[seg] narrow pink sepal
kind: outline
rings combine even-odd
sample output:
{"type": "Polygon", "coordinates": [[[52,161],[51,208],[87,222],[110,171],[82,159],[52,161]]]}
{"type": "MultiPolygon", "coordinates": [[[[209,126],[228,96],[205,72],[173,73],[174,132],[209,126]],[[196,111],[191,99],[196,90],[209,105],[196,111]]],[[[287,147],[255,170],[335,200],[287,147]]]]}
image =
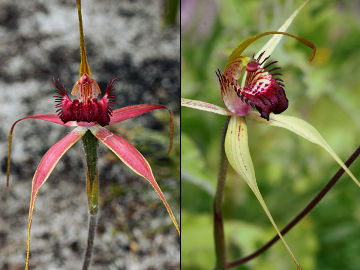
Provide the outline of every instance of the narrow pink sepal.
{"type": "Polygon", "coordinates": [[[129,106],[114,110],[112,113],[112,116],[110,116],[110,125],[116,123],[132,118],[136,117],[145,113],[149,112],[153,110],[162,109],[167,109],[165,106],[156,104],[139,104],[141,105],[137,105],[129,106]]]}
{"type": "Polygon", "coordinates": [[[62,125],[71,127],[73,126],[77,126],[76,121],[70,121],[65,124],[63,122],[57,114],[35,114],[37,115],[33,115],[22,118],[16,121],[13,125],[13,127],[19,122],[26,119],[34,119],[41,120],[45,121],[62,125]]]}
{"type": "Polygon", "coordinates": [[[156,104],[138,104],[140,105],[136,105],[124,107],[113,111],[111,116],[110,117],[110,121],[109,125],[117,123],[128,119],[133,118],[151,111],[154,110],[160,109],[164,109],[168,110],[170,119],[170,143],[169,147],[168,154],[171,152],[173,141],[173,130],[174,126],[173,121],[173,116],[171,111],[166,107],[162,105],[156,104]]]}
{"type": "Polygon", "coordinates": [[[46,181],[58,162],[65,152],[81,138],[85,133],[87,129],[79,127],[72,131],[50,148],[43,157],[40,162],[33,178],[32,183],[32,192],[31,196],[29,213],[28,228],[27,251],[26,268],[24,269],[28,269],[29,258],[30,238],[30,232],[34,207],[37,194],[40,188],[46,181]]]}
{"type": "Polygon", "coordinates": [[[127,141],[123,138],[113,133],[102,127],[98,126],[90,127],[90,131],[105,145],[112,151],[131,169],[136,173],[141,176],[148,180],[153,187],[164,204],[175,227],[180,236],[180,230],[177,222],[174,215],[163,194],[154,177],[150,166],[146,160],[138,150],[127,141]]]}
{"type": "Polygon", "coordinates": [[[16,124],[21,121],[23,120],[30,119],[36,119],[54,123],[66,126],[77,126],[77,124],[75,121],[71,121],[64,124],[63,122],[57,114],[35,114],[37,115],[33,115],[22,118],[14,122],[11,128],[9,135],[8,153],[7,168],[7,186],[9,185],[10,165],[11,150],[12,142],[12,135],[16,124]]]}

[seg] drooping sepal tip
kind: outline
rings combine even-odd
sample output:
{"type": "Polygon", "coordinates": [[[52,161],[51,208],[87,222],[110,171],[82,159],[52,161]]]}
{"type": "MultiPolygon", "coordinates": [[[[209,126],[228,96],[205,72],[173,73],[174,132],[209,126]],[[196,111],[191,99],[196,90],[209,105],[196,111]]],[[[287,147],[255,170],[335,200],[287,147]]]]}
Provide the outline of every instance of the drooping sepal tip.
{"type": "Polygon", "coordinates": [[[173,141],[174,125],[173,115],[171,111],[171,110],[168,109],[170,120],[170,139],[169,148],[167,154],[168,155],[170,155],[171,149],[172,151],[173,141]]]}
{"type": "Polygon", "coordinates": [[[251,112],[248,116],[249,118],[258,122],[287,129],[296,134],[313,143],[318,145],[328,152],[332,157],[344,170],[348,175],[355,183],[356,185],[360,187],[360,182],[353,174],[347,166],[346,166],[335,152],[325,140],[319,132],[318,130],[304,120],[295,117],[284,115],[273,115],[268,122],[263,120],[256,112],[251,112]]]}
{"type": "Polygon", "coordinates": [[[9,181],[11,160],[11,156],[12,140],[13,132],[15,127],[20,121],[28,119],[36,119],[58,124],[70,127],[71,126],[77,126],[75,125],[77,124],[72,121],[65,124],[63,122],[57,114],[35,114],[37,115],[32,115],[25,117],[21,118],[14,122],[10,130],[9,135],[8,153],[7,168],[7,186],[9,185],[9,181]]]}
{"type": "MultiPolygon", "coordinates": [[[[85,133],[87,130],[86,128],[78,127],[73,130],[64,137],[49,149],[45,154],[41,160],[37,168],[34,176],[32,182],[30,205],[29,210],[28,227],[27,242],[26,261],[25,270],[29,269],[30,242],[30,235],[32,220],[36,198],[39,190],[46,181],[60,159],[70,147],[74,145],[85,133]]],[[[17,120],[19,121],[23,119],[17,120]]]]}
{"type": "Polygon", "coordinates": [[[226,134],[224,146],[226,155],[229,163],[232,167],[245,181],[253,192],[256,197],[261,205],[269,220],[273,226],[283,243],[289,254],[292,258],[297,268],[301,270],[301,267],[287,243],[283,237],[274,220],[262,196],[258,187],[252,160],[249,149],[248,140],[248,135],[246,119],[240,116],[232,116],[230,120],[226,134]]]}
{"type": "Polygon", "coordinates": [[[83,74],[87,74],[91,77],[92,77],[89,65],[88,64],[86,53],[85,43],[84,36],[82,20],[81,7],[81,0],[77,0],[78,17],[79,21],[79,27],[80,41],[81,57],[81,61],[79,71],[79,77],[81,78],[83,74]]]}
{"type": "Polygon", "coordinates": [[[17,122],[21,120],[17,120],[12,126],[10,130],[9,137],[8,146],[8,150],[7,167],[7,172],[6,185],[8,188],[9,184],[10,168],[11,154],[12,140],[12,136],[14,128],[17,122]]]}
{"type": "Polygon", "coordinates": [[[180,228],[172,211],[166,199],[153,175],[151,168],[149,164],[139,151],[127,141],[123,138],[98,125],[89,128],[93,135],[97,138],[115,154],[126,165],[133,171],[137,174],[146,179],[152,186],[162,201],[167,210],[170,217],[179,235],[180,235],[180,228]]]}

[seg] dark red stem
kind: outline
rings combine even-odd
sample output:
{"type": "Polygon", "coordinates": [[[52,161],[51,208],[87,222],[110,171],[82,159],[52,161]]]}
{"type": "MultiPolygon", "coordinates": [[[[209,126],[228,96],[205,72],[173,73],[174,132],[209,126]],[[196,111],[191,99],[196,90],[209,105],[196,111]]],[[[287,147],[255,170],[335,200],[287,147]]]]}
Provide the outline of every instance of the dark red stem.
{"type": "MultiPolygon", "coordinates": [[[[344,171],[341,167],[337,172],[331,179],[328,183],[316,196],[303,210],[303,211],[294,218],[281,232],[282,235],[285,235],[289,231],[305,216],[311,211],[337,182],[343,174],[344,171]]],[[[262,247],[253,253],[247,256],[234,261],[227,264],[227,269],[232,267],[237,266],[251,260],[264,252],[272,246],[276,242],[280,239],[278,235],[274,237],[267,243],[262,247]]],[[[358,147],[348,160],[345,163],[348,168],[357,158],[360,154],[360,147],[358,147]]]]}
{"type": "Polygon", "coordinates": [[[227,170],[228,166],[228,161],[225,152],[224,146],[226,134],[230,117],[228,117],[225,122],[223,127],[221,143],[220,163],[220,167],[218,177],[216,190],[213,207],[214,219],[214,235],[216,259],[216,265],[214,270],[226,270],[226,248],[224,227],[223,223],[222,206],[225,186],[227,170]]]}

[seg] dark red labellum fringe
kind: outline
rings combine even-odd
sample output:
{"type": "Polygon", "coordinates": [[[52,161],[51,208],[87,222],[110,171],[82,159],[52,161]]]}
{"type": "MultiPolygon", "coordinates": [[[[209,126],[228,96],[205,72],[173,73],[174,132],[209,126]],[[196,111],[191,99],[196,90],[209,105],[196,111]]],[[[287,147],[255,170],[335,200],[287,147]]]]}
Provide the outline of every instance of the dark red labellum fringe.
{"type": "Polygon", "coordinates": [[[288,100],[285,94],[283,81],[279,78],[273,78],[277,75],[281,75],[282,73],[274,72],[281,68],[277,67],[269,68],[278,61],[272,61],[263,68],[259,68],[264,62],[268,60],[270,56],[266,57],[261,63],[260,60],[264,52],[256,59],[253,59],[248,63],[246,68],[248,73],[246,79],[244,88],[238,87],[234,87],[234,89],[242,101],[257,109],[263,118],[269,120],[270,113],[280,114],[288,108],[288,100]]]}
{"type": "Polygon", "coordinates": [[[66,89],[59,79],[57,80],[53,79],[54,90],[57,95],[55,97],[55,101],[58,114],[61,120],[65,123],[70,121],[85,122],[97,122],[100,126],[105,126],[109,124],[112,111],[111,107],[115,100],[112,94],[114,91],[114,85],[117,79],[118,78],[114,78],[108,83],[106,92],[102,99],[98,100],[95,98],[87,100],[87,102],[81,102],[77,99],[71,100],[67,94],[66,89]]]}

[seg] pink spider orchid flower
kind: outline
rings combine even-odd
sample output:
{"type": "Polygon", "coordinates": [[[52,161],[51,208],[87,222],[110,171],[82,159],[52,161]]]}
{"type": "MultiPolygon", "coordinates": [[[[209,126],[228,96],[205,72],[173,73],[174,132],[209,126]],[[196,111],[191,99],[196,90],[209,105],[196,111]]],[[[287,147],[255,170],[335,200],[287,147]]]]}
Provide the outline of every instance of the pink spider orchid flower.
{"type": "Polygon", "coordinates": [[[277,72],[278,68],[271,67],[276,61],[265,63],[283,35],[294,38],[313,49],[310,62],[315,55],[316,48],[313,44],[299,37],[285,32],[300,10],[308,2],[306,1],[294,12],[276,32],[267,32],[250,37],[233,50],[227,61],[223,73],[218,70],[216,74],[220,83],[221,95],[226,108],[200,101],[182,98],[181,105],[186,107],[218,114],[230,117],[225,138],[224,146],[227,159],[232,167],[246,182],[255,195],[297,267],[301,268],[294,255],[279,230],[271,215],[258,187],[255,175],[255,171],[249,151],[246,118],[268,125],[285,128],[322,147],[334,158],[360,188],[360,183],[314,127],[308,123],[298,118],[279,114],[286,110],[288,106],[288,101],[285,94],[283,80],[277,76],[282,75],[277,72]],[[269,35],[274,35],[255,56],[249,57],[241,55],[247,47],[260,38],[269,35]],[[258,112],[251,110],[255,108],[258,112]]]}
{"type": "Polygon", "coordinates": [[[86,55],[84,38],[83,34],[80,1],[77,1],[79,13],[80,41],[81,54],[80,75],[80,79],[75,83],[71,93],[76,99],[71,100],[63,84],[58,80],[53,79],[56,94],[55,99],[57,114],[38,114],[27,116],[18,120],[12,125],[9,136],[9,147],[7,169],[7,185],[9,184],[10,164],[10,158],[13,132],[16,124],[25,119],[36,119],[58,124],[68,127],[76,127],[50,148],[42,158],[37,168],[34,176],[32,180],[32,188],[29,213],[28,226],[26,270],[28,268],[30,241],[30,232],[35,202],[39,189],[46,181],[60,159],[71,146],[72,146],[89,131],[108,148],[126,165],[137,174],[146,179],[153,187],[165,206],[172,222],[180,236],[180,229],[173,213],[167,201],[155,179],[150,166],[141,153],[132,145],[122,137],[111,132],[103,127],[118,123],[128,119],[136,117],[154,110],[163,109],[168,110],[170,118],[170,144],[168,154],[170,153],[172,147],[173,127],[173,117],[171,111],[162,105],[154,104],[142,104],[130,106],[112,110],[114,85],[117,78],[110,80],[105,93],[103,97],[99,100],[97,98],[101,91],[96,81],[92,78],[86,55]]]}

